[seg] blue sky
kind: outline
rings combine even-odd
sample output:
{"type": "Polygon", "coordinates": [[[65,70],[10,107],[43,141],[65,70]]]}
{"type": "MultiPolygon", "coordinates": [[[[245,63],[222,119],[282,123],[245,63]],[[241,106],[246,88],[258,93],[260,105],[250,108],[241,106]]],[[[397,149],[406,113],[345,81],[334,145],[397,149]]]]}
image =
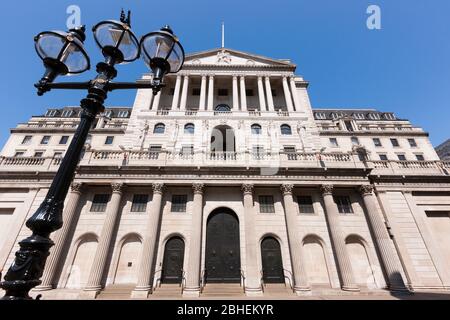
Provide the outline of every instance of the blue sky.
{"type": "MultiPolygon", "coordinates": [[[[227,0],[154,1],[134,0],[90,0],[41,0],[27,1],[15,0],[2,3],[3,36],[0,55],[3,64],[0,90],[3,112],[0,118],[0,145],[4,144],[11,128],[35,115],[43,113],[46,108],[78,104],[85,91],[53,91],[40,98],[36,95],[33,85],[42,75],[43,68],[33,49],[33,36],[43,30],[65,29],[67,17],[66,8],[73,4],[80,6],[82,23],[87,25],[89,31],[95,23],[104,19],[117,19],[122,7],[133,10],[132,27],[138,36],[158,28],[169,23],[181,40],[187,53],[220,47],[222,19],[226,25],[226,47],[276,58],[289,58],[297,64],[297,72],[310,82],[309,94],[315,108],[374,108],[384,111],[393,111],[400,117],[409,119],[429,132],[432,143],[436,145],[450,137],[448,126],[450,114],[450,1],[446,0],[370,0],[348,0],[344,1],[326,0],[261,0],[257,1],[227,0]],[[369,30],[366,26],[366,8],[372,4],[380,6],[382,14],[382,30],[369,30]]],[[[147,70],[142,60],[118,68],[120,81],[134,80],[147,70]]],[[[107,106],[132,106],[135,91],[110,93],[107,106]]],[[[94,64],[102,59],[89,32],[86,47],[94,64]]],[[[94,70],[68,80],[85,80],[94,76],[94,70]]]]}

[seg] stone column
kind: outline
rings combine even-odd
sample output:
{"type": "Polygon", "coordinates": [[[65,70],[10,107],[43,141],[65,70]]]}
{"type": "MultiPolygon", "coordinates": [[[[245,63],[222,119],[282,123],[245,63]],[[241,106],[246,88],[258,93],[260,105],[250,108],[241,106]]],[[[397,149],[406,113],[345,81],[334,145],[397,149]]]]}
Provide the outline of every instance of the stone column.
{"type": "Polygon", "coordinates": [[[153,100],[151,110],[156,110],[154,111],[158,110],[160,102],[161,95],[161,91],[159,91],[156,96],[153,97],[153,100]]]}
{"type": "Polygon", "coordinates": [[[206,102],[206,82],[207,78],[206,75],[202,75],[201,78],[201,86],[200,95],[199,106],[199,110],[205,110],[206,102]]]}
{"type": "Polygon", "coordinates": [[[186,75],[185,74],[183,81],[183,85],[181,97],[180,106],[180,110],[186,110],[187,101],[189,82],[189,77],[186,75]]]}
{"type": "Polygon", "coordinates": [[[377,248],[388,279],[387,279],[389,289],[395,291],[407,291],[407,289],[401,275],[401,267],[398,263],[394,252],[392,248],[391,240],[388,233],[385,225],[380,215],[376,205],[376,200],[373,193],[374,187],[371,185],[362,185],[359,189],[363,199],[367,214],[369,225],[372,231],[377,248]]]}
{"type": "Polygon", "coordinates": [[[193,201],[192,221],[190,245],[186,278],[186,286],[184,292],[185,295],[192,296],[199,296],[200,291],[201,261],[202,230],[203,212],[203,197],[204,185],[201,183],[193,183],[192,187],[194,196],[193,201]]]}
{"type": "Polygon", "coordinates": [[[213,110],[214,98],[214,75],[210,75],[209,78],[208,95],[207,110],[213,110]]]}
{"type": "Polygon", "coordinates": [[[287,107],[287,109],[289,112],[293,112],[294,111],[292,101],[288,83],[287,81],[287,77],[285,76],[283,76],[282,83],[283,83],[283,87],[285,99],[287,107]]]}
{"type": "Polygon", "coordinates": [[[274,104],[273,100],[271,87],[270,80],[269,76],[266,76],[265,79],[266,90],[267,100],[268,110],[271,111],[275,111],[274,108],[274,104]]]}
{"type": "Polygon", "coordinates": [[[246,91],[245,78],[246,77],[242,76],[240,78],[241,100],[241,111],[247,111],[247,102],[246,91]]]}
{"type": "Polygon", "coordinates": [[[301,111],[301,104],[297,90],[295,82],[295,78],[292,76],[289,81],[290,83],[290,87],[292,94],[292,96],[294,101],[295,111],[297,111],[297,112],[301,111]]]}
{"type": "Polygon", "coordinates": [[[113,240],[113,236],[121,213],[120,206],[124,185],[121,183],[111,183],[112,191],[112,196],[108,205],[105,219],[99,240],[87,284],[83,291],[85,291],[84,295],[87,297],[95,298],[102,288],[102,280],[105,270],[108,256],[113,240]]]}
{"type": "Polygon", "coordinates": [[[133,291],[131,297],[134,298],[147,298],[149,293],[151,293],[153,284],[153,264],[156,252],[156,247],[158,231],[160,224],[162,204],[162,200],[164,189],[164,185],[161,183],[153,183],[152,187],[153,189],[153,196],[151,204],[149,207],[148,218],[146,228],[145,237],[143,241],[141,259],[139,269],[137,285],[133,291]]]}
{"type": "Polygon", "coordinates": [[[177,75],[176,80],[176,84],[174,90],[174,94],[171,107],[171,110],[177,110],[178,108],[178,104],[180,95],[181,85],[181,75],[177,75]]]}
{"type": "Polygon", "coordinates": [[[337,262],[337,267],[340,274],[342,290],[349,291],[359,291],[358,287],[355,283],[352,268],[343,235],[340,225],[338,209],[333,198],[333,185],[322,185],[321,190],[325,206],[325,213],[329,231],[337,262]]]}
{"type": "Polygon", "coordinates": [[[71,228],[73,228],[78,211],[77,210],[81,196],[83,187],[82,183],[72,183],[71,190],[63,215],[63,225],[61,229],[57,231],[54,241],[55,245],[52,249],[49,257],[46,263],[42,279],[42,283],[35,290],[50,290],[56,287],[55,279],[57,275],[58,270],[61,263],[62,255],[67,244],[70,239],[68,238],[71,228]]]}
{"type": "Polygon", "coordinates": [[[232,83],[233,93],[232,91],[233,97],[233,109],[237,111],[239,110],[239,98],[238,87],[237,76],[235,75],[233,75],[232,83]]]}
{"type": "Polygon", "coordinates": [[[294,201],[292,192],[293,188],[293,184],[283,184],[281,187],[285,211],[287,234],[288,232],[288,242],[292,266],[294,289],[297,295],[300,295],[311,290],[309,285],[305,265],[304,267],[303,246],[297,226],[297,212],[294,201]]]}
{"type": "Polygon", "coordinates": [[[245,283],[245,291],[247,295],[261,295],[262,291],[260,279],[261,275],[258,269],[257,262],[257,241],[255,231],[255,217],[253,195],[253,184],[242,184],[244,211],[245,226],[246,252],[245,283]]]}
{"type": "Polygon", "coordinates": [[[263,83],[261,75],[260,77],[259,75],[257,80],[258,86],[258,91],[260,107],[260,111],[267,111],[266,104],[265,100],[263,83]]]}

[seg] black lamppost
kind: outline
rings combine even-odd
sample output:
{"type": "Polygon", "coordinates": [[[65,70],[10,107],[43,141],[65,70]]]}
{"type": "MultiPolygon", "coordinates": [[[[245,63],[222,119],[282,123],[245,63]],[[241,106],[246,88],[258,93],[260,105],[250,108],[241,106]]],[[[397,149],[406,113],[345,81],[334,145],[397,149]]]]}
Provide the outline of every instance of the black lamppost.
{"type": "Polygon", "coordinates": [[[96,116],[104,110],[104,102],[109,91],[120,89],[152,89],[156,95],[164,85],[163,80],[165,74],[179,72],[184,62],[184,50],[168,25],[159,31],[148,33],[138,41],[130,26],[130,11],[127,18],[122,10],[120,21],[109,20],[98,23],[93,29],[94,37],[105,58],[104,62],[98,63],[96,69],[98,73],[94,80],[86,82],[53,83],[57,76],[82,73],[90,68],[90,60],[84,48],[85,32],[84,26],[64,32],[56,31],[42,32],[35,37],[35,48],[46,69],[44,76],[35,86],[39,96],[52,89],[88,89],[87,97],[81,101],[81,120],[70,145],[44,200],[32,217],[26,222],[26,226],[32,231],[32,235],[20,242],[20,248],[15,255],[15,259],[0,285],[7,292],[3,298],[7,300],[30,299],[29,290],[40,284],[49,250],[54,244],[49,237],[51,233],[61,228],[63,223],[62,218],[63,205],[88,133],[96,116]],[[114,65],[135,61],[142,53],[145,62],[153,72],[153,81],[134,83],[117,83],[110,81],[118,75],[114,65]]]}

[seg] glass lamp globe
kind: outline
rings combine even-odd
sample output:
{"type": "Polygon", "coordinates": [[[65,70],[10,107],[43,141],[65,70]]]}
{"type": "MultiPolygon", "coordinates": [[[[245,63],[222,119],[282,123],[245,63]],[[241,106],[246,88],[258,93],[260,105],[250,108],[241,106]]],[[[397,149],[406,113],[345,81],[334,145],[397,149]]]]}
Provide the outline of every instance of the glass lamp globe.
{"type": "Polygon", "coordinates": [[[90,59],[84,48],[83,43],[85,39],[84,30],[84,26],[76,29],[72,29],[68,32],[56,31],[47,31],[39,33],[35,38],[35,48],[38,55],[43,61],[46,68],[50,70],[55,75],[63,75],[78,74],[90,69],[90,59]]]}
{"type": "Polygon", "coordinates": [[[155,80],[162,80],[163,76],[168,73],[175,73],[180,70],[184,62],[185,55],[184,50],[179,41],[169,26],[165,26],[159,31],[149,33],[142,37],[140,44],[144,60],[148,67],[153,71],[155,80]]]}
{"type": "Polygon", "coordinates": [[[97,24],[93,29],[94,34],[94,38],[97,44],[102,50],[103,55],[107,58],[112,58],[116,64],[132,62],[138,58],[140,54],[139,41],[133,33],[129,25],[123,22],[112,20],[107,20],[97,24]]]}

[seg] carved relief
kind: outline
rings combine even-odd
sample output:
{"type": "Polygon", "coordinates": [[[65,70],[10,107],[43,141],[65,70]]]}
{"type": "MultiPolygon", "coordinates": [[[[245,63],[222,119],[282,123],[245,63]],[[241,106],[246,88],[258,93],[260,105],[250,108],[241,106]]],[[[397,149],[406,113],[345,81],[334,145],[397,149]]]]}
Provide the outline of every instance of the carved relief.
{"type": "Polygon", "coordinates": [[[333,185],[329,184],[325,184],[321,186],[320,189],[323,195],[332,195],[334,187],[333,185]]]}
{"type": "Polygon", "coordinates": [[[359,190],[361,194],[361,195],[365,196],[366,195],[372,195],[374,190],[374,186],[372,185],[361,185],[359,188],[359,190]]]}
{"type": "Polygon", "coordinates": [[[71,191],[74,192],[81,193],[82,191],[83,185],[84,184],[80,183],[73,182],[71,185],[71,191]]]}
{"type": "Polygon", "coordinates": [[[123,183],[113,183],[111,184],[112,192],[115,193],[121,193],[123,191],[124,185],[123,183]]]}
{"type": "Polygon", "coordinates": [[[193,183],[192,186],[194,194],[203,194],[204,184],[202,183],[193,183]]]}
{"type": "Polygon", "coordinates": [[[217,53],[217,63],[221,63],[230,64],[231,62],[231,57],[229,53],[225,50],[222,50],[217,53]]]}
{"type": "Polygon", "coordinates": [[[158,193],[162,194],[164,190],[164,184],[162,183],[154,183],[153,182],[152,187],[154,193],[158,193]]]}
{"type": "Polygon", "coordinates": [[[252,184],[243,184],[241,188],[244,194],[251,194],[253,193],[254,185],[252,184]]]}
{"type": "Polygon", "coordinates": [[[283,184],[283,186],[282,184],[280,188],[281,190],[283,195],[292,195],[293,188],[294,188],[293,184],[283,184]]]}

